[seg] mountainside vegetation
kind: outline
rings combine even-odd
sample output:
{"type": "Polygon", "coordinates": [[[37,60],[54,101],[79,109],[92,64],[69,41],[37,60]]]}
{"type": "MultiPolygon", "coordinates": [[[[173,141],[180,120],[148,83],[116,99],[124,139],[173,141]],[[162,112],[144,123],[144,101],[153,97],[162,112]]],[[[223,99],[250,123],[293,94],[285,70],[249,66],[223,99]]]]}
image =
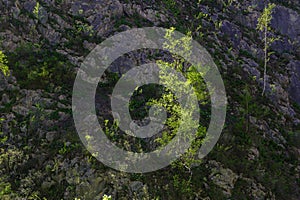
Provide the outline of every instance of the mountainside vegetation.
{"type": "Polygon", "coordinates": [[[0,0],[0,199],[30,199],[45,200],[70,199],[74,200],[105,199],[153,199],[157,200],[172,199],[263,199],[296,200],[300,198],[300,12],[300,0],[155,0],[54,0],[50,1],[30,0],[0,0]],[[74,124],[72,101],[73,85],[81,64],[93,49],[107,38],[127,30],[145,27],[167,27],[165,50],[141,49],[127,53],[115,60],[100,79],[95,96],[95,110],[98,121],[110,141],[123,150],[134,152],[149,152],[165,146],[174,138],[182,117],[187,118],[191,116],[190,110],[180,107],[180,100],[188,88],[185,84],[170,75],[168,68],[181,73],[193,90],[198,100],[198,105],[191,105],[193,109],[199,108],[199,123],[192,120],[185,124],[187,132],[196,128],[196,138],[189,149],[181,157],[165,168],[147,173],[129,173],[117,171],[101,163],[85,147],[79,137],[74,124]],[[157,136],[150,138],[136,138],[122,131],[112,113],[111,98],[114,88],[123,75],[134,67],[155,62],[160,69],[159,77],[167,87],[151,84],[136,88],[129,102],[129,112],[133,120],[141,125],[149,123],[151,106],[157,105],[166,111],[165,126],[157,136]],[[226,89],[227,103],[226,121],[220,138],[210,153],[202,159],[197,158],[198,149],[206,140],[205,136],[210,122],[213,101],[203,76],[193,65],[177,55],[170,53],[177,46],[181,46],[184,53],[191,55],[191,39],[196,41],[210,53],[221,75],[226,89]],[[186,35],[182,38],[172,38],[175,30],[186,35]],[[182,96],[176,96],[172,90],[178,90],[182,96]]]}

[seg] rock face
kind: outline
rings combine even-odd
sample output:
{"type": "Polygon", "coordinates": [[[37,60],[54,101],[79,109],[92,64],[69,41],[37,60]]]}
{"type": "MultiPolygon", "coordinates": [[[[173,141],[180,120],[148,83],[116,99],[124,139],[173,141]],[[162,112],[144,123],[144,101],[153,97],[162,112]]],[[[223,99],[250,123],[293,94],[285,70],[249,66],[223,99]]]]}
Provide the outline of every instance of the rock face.
{"type": "Polygon", "coordinates": [[[228,169],[222,167],[221,164],[215,161],[209,161],[209,166],[206,166],[211,170],[211,174],[209,175],[209,179],[216,185],[222,189],[225,196],[230,197],[232,192],[232,190],[234,187],[234,185],[238,178],[238,175],[233,172],[232,170],[228,169]]]}
{"type": "Polygon", "coordinates": [[[277,6],[274,12],[272,23],[272,27],[276,28],[276,30],[280,32],[282,35],[286,35],[287,36],[292,40],[298,43],[299,46],[300,34],[300,16],[297,11],[281,6],[277,6]]]}
{"type": "Polygon", "coordinates": [[[290,62],[287,66],[290,71],[291,71],[290,80],[289,96],[290,96],[292,100],[300,104],[299,95],[298,97],[299,91],[299,70],[300,64],[299,60],[300,54],[300,17],[299,13],[291,9],[281,6],[277,6],[274,12],[272,23],[272,27],[286,37],[279,41],[275,43],[274,47],[277,51],[281,53],[290,52],[296,54],[296,60],[290,60],[290,62]]]}
{"type": "MultiPolygon", "coordinates": [[[[8,58],[11,75],[6,78],[0,71],[0,199],[101,199],[105,193],[115,199],[299,199],[300,193],[299,177],[300,165],[299,127],[300,123],[300,0],[278,1],[271,20],[272,36],[281,38],[270,46],[271,55],[268,64],[265,96],[261,96],[263,72],[263,46],[262,35],[256,29],[257,20],[268,1],[262,0],[229,1],[221,0],[214,1],[202,0],[198,5],[196,1],[98,0],[47,0],[43,1],[29,0],[0,0],[0,50],[4,52],[8,58]],[[212,152],[197,167],[190,169],[186,166],[177,168],[173,166],[147,174],[127,174],[110,169],[99,162],[84,148],[75,130],[72,115],[72,78],[87,54],[106,38],[128,29],[149,26],[169,27],[173,26],[183,33],[190,29],[194,38],[209,51],[218,67],[225,83],[228,98],[227,117],[226,124],[222,136],[212,152]]],[[[159,60],[173,62],[172,56],[164,52],[152,50],[142,50],[128,53],[114,61],[100,83],[104,87],[104,92],[96,95],[95,105],[100,125],[106,119],[111,120],[110,100],[109,96],[117,78],[135,66],[159,60]]],[[[127,141],[121,140],[124,149],[136,150],[129,142],[136,143],[135,137],[127,141]]],[[[151,138],[141,143],[153,149],[158,145],[151,138]]],[[[203,107],[201,119],[210,118],[210,112],[203,107]]],[[[132,113],[139,114],[139,110],[132,113]]]]}
{"type": "Polygon", "coordinates": [[[291,61],[288,66],[291,70],[290,86],[289,91],[291,98],[296,102],[300,104],[300,81],[299,83],[300,77],[300,61],[291,61]]]}

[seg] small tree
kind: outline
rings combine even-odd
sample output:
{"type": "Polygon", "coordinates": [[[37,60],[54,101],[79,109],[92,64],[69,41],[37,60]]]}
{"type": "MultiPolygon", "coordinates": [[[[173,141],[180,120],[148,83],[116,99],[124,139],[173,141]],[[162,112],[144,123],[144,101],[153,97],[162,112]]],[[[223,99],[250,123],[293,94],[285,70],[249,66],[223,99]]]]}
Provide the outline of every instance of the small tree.
{"type": "Polygon", "coordinates": [[[9,74],[9,68],[7,64],[8,64],[7,58],[3,52],[1,50],[0,52],[0,71],[2,71],[5,76],[8,76],[9,74]]]}
{"type": "MultiPolygon", "coordinates": [[[[192,86],[196,97],[198,101],[202,101],[204,105],[208,95],[206,91],[206,86],[201,73],[196,70],[195,66],[188,66],[184,58],[175,54],[172,55],[173,61],[171,62],[167,62],[160,60],[156,61],[160,70],[159,75],[160,83],[166,86],[161,99],[149,101],[147,105],[157,105],[165,108],[169,117],[167,118],[165,124],[169,127],[162,132],[162,136],[156,139],[157,142],[163,146],[169,143],[175,135],[181,125],[187,137],[194,137],[190,134],[195,128],[197,131],[195,137],[190,147],[180,159],[172,163],[172,166],[178,169],[186,169],[191,173],[191,168],[194,164],[202,162],[197,158],[197,154],[202,142],[201,138],[205,135],[206,129],[204,126],[200,125],[198,121],[191,119],[192,111],[196,109],[196,105],[190,105],[183,107],[175,100],[183,98],[188,90],[189,86],[192,86]],[[182,74],[186,78],[186,82],[177,78],[176,76],[170,75],[170,68],[182,74]],[[184,124],[180,124],[181,119],[189,119],[191,120],[186,120],[184,124]],[[177,96],[171,91],[177,91],[177,96]]],[[[192,39],[191,32],[188,32],[183,38],[175,38],[174,34],[175,28],[170,28],[166,33],[165,37],[166,41],[164,44],[165,49],[172,52],[180,51],[180,54],[188,58],[192,53],[192,39]]],[[[180,145],[176,147],[174,148],[179,148],[180,145]]]]}
{"type": "Polygon", "coordinates": [[[270,57],[271,53],[272,52],[268,53],[268,49],[272,42],[273,43],[276,39],[277,38],[269,37],[267,33],[271,31],[270,23],[272,18],[272,12],[276,5],[272,3],[269,3],[267,7],[265,7],[261,15],[258,19],[258,21],[256,29],[262,32],[263,32],[264,36],[263,35],[264,45],[264,70],[263,85],[263,89],[262,94],[263,96],[265,91],[266,85],[266,73],[267,63],[269,60],[269,55],[270,57]]]}

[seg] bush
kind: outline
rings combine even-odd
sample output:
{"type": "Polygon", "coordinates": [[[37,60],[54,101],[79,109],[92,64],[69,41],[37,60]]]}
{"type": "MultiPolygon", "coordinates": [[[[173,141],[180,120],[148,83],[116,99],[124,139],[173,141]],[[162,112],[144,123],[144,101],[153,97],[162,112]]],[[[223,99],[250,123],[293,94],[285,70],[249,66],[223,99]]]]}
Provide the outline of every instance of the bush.
{"type": "Polygon", "coordinates": [[[9,62],[14,74],[16,77],[21,87],[31,89],[45,89],[50,90],[58,86],[71,90],[73,83],[75,79],[75,73],[73,70],[73,65],[68,61],[66,57],[54,51],[47,49],[42,49],[30,43],[22,45],[16,49],[16,51],[8,56],[9,62]]]}

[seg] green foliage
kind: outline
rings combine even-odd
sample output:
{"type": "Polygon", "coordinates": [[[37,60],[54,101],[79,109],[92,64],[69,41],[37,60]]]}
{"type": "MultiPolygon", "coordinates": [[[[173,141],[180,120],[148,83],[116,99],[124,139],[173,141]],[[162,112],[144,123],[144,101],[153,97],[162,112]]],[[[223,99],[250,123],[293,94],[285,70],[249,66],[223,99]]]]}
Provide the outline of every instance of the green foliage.
{"type": "MultiPolygon", "coordinates": [[[[0,118],[0,176],[0,199],[10,199],[10,196],[11,198],[13,192],[11,188],[11,184],[8,181],[8,177],[5,175],[9,173],[9,171],[8,170],[11,164],[9,163],[10,157],[10,156],[14,154],[8,154],[8,150],[7,152],[2,146],[4,145],[8,138],[7,136],[2,136],[3,134],[3,132],[1,132],[2,126],[2,124],[4,120],[3,118],[0,118]]],[[[15,157],[11,157],[12,161],[14,158],[15,157]]]]}
{"type": "Polygon", "coordinates": [[[66,57],[54,51],[43,49],[37,44],[26,43],[21,45],[12,53],[8,55],[8,59],[11,67],[12,68],[17,79],[19,84],[24,88],[35,89],[43,89],[52,90],[56,87],[60,87],[64,89],[71,89],[73,82],[75,78],[75,74],[72,69],[73,65],[68,61],[66,57]]]}
{"type": "MultiPolygon", "coordinates": [[[[198,36],[201,38],[203,38],[204,35],[201,30],[202,30],[203,26],[202,25],[202,20],[205,19],[206,19],[210,16],[206,13],[204,13],[200,11],[194,16],[199,22],[196,25],[196,27],[195,32],[200,35],[198,36]]],[[[200,0],[199,3],[200,5],[200,0]]]]}
{"type": "Polygon", "coordinates": [[[65,2],[65,0],[55,0],[56,5],[57,4],[61,4],[65,2]]]}
{"type": "Polygon", "coordinates": [[[7,58],[5,54],[1,51],[0,52],[0,71],[2,71],[2,73],[6,76],[10,75],[9,74],[9,70],[7,58]]]}
{"type": "Polygon", "coordinates": [[[179,15],[180,11],[178,5],[175,0],[163,0],[164,5],[167,9],[171,11],[175,17],[179,15]]]}
{"type": "Polygon", "coordinates": [[[109,196],[105,194],[102,199],[105,200],[112,200],[112,198],[109,194],[109,196]]]}
{"type": "Polygon", "coordinates": [[[69,151],[68,147],[66,142],[65,141],[63,147],[59,150],[59,154],[63,155],[64,154],[68,153],[69,151]]]}
{"type": "Polygon", "coordinates": [[[6,144],[4,143],[8,140],[8,136],[3,134],[3,132],[1,130],[3,121],[6,120],[4,118],[0,118],[0,146],[2,144],[6,144]]]}
{"type": "Polygon", "coordinates": [[[185,196],[186,197],[191,194],[192,194],[191,179],[187,180],[184,179],[177,174],[173,176],[173,184],[176,190],[179,191],[180,194],[185,196]]]}
{"type": "Polygon", "coordinates": [[[206,86],[202,78],[203,74],[199,73],[194,66],[184,67],[186,66],[185,59],[191,56],[191,43],[192,41],[191,32],[188,32],[183,38],[175,38],[174,35],[175,28],[170,28],[165,35],[166,41],[163,47],[172,53],[176,51],[185,57],[183,58],[177,55],[172,55],[173,59],[171,63],[159,60],[157,63],[160,69],[159,75],[160,83],[166,87],[160,99],[154,99],[147,104],[150,105],[157,105],[166,109],[168,117],[166,120],[165,124],[168,128],[162,132],[162,137],[156,139],[156,141],[163,146],[168,144],[176,134],[180,126],[186,134],[186,137],[193,137],[189,133],[194,129],[198,130],[196,134],[196,139],[193,141],[191,146],[181,158],[173,163],[172,166],[178,169],[190,171],[193,164],[201,162],[197,157],[196,159],[197,152],[202,142],[201,138],[205,135],[206,128],[198,124],[200,123],[191,119],[191,111],[196,109],[196,105],[189,105],[184,108],[180,106],[177,100],[182,98],[189,90],[188,87],[192,86],[198,101],[203,101],[203,105],[208,95],[206,91],[206,86]],[[175,70],[183,75],[186,79],[186,81],[179,80],[176,76],[170,76],[170,69],[175,70]],[[186,120],[185,123],[181,123],[182,118],[186,120]],[[176,95],[172,91],[176,91],[176,95]],[[179,52],[177,51],[179,46],[179,52]]]}
{"type": "MultiPolygon", "coordinates": [[[[186,94],[186,90],[188,86],[192,86],[199,105],[207,103],[208,94],[206,90],[206,86],[202,77],[203,74],[199,73],[194,66],[190,66],[184,61],[187,60],[175,54],[172,57],[173,62],[169,63],[156,59],[158,65],[161,69],[159,74],[160,84],[166,87],[159,86],[156,84],[151,84],[137,88],[130,100],[129,105],[129,110],[132,116],[136,120],[143,119],[148,113],[150,107],[155,105],[159,107],[163,107],[167,113],[167,117],[164,129],[158,134],[159,136],[154,142],[155,146],[162,147],[170,142],[177,132],[180,122],[184,118],[190,118],[190,110],[192,110],[198,105],[188,105],[189,109],[179,105],[178,99],[182,96],[186,94]],[[182,74],[185,78],[185,82],[168,74],[170,69],[182,74]],[[175,90],[179,93],[175,95],[171,90],[175,90]]],[[[201,160],[197,158],[199,148],[203,141],[203,138],[206,132],[206,128],[197,121],[190,120],[188,123],[181,125],[186,133],[186,139],[192,139],[191,147],[175,162],[171,165],[172,170],[176,175],[171,174],[172,184],[180,196],[185,197],[193,194],[192,173],[191,167],[195,164],[201,163],[201,160]],[[196,136],[192,137],[189,133],[193,129],[197,129],[196,136]],[[183,175],[176,176],[179,173],[183,175]]],[[[118,127],[118,123],[107,120],[100,121],[103,125],[105,133],[111,141],[115,142],[116,145],[129,151],[139,152],[152,151],[148,145],[144,145],[143,141],[139,141],[138,138],[130,137],[126,137],[126,134],[120,134],[118,127]]],[[[192,39],[190,31],[186,37],[178,38],[174,38],[174,33],[175,29],[171,28],[164,37],[167,39],[164,48],[169,51],[173,51],[179,47],[182,54],[187,58],[191,55],[191,45],[192,39]]],[[[112,87],[113,85],[104,84],[100,87],[112,87]]],[[[88,136],[86,140],[91,141],[94,139],[88,136]]],[[[177,151],[177,145],[173,148],[177,151]]]]}
{"type": "Polygon", "coordinates": [[[11,187],[10,183],[1,182],[3,181],[1,179],[0,181],[0,197],[2,198],[6,195],[10,194],[12,191],[11,192],[11,187]]]}
{"type": "Polygon", "coordinates": [[[243,97],[243,102],[242,102],[244,106],[244,111],[243,115],[244,115],[243,117],[246,121],[246,132],[248,132],[249,128],[249,103],[251,102],[252,98],[251,94],[250,93],[249,88],[247,85],[246,88],[244,90],[245,95],[243,97]]]}
{"type": "Polygon", "coordinates": [[[39,19],[39,14],[40,6],[39,2],[37,2],[34,8],[33,13],[37,19],[38,17],[39,19]]]}
{"type": "Polygon", "coordinates": [[[88,23],[84,23],[80,21],[76,21],[75,24],[76,22],[75,26],[77,34],[76,32],[77,35],[83,35],[81,34],[87,35],[91,37],[95,34],[94,33],[93,26],[91,25],[86,24],[88,23]]]}
{"type": "Polygon", "coordinates": [[[265,31],[267,28],[267,30],[271,30],[270,25],[269,27],[272,17],[272,11],[275,7],[276,5],[272,3],[269,3],[267,7],[264,8],[263,12],[259,18],[258,17],[257,29],[261,31],[265,31]]]}
{"type": "Polygon", "coordinates": [[[118,121],[114,121],[112,125],[110,127],[109,122],[109,120],[105,120],[104,123],[104,132],[112,141],[116,141],[118,139],[116,133],[117,135],[118,129],[118,121]]]}
{"type": "Polygon", "coordinates": [[[18,199],[16,198],[15,197],[15,193],[12,188],[12,186],[13,182],[10,182],[11,180],[10,174],[16,173],[20,168],[20,167],[24,161],[25,163],[28,158],[24,156],[23,152],[16,148],[17,147],[6,148],[6,146],[0,145],[0,199],[18,199]]]}
{"type": "Polygon", "coordinates": [[[129,108],[132,119],[137,120],[143,119],[147,116],[148,112],[150,106],[146,104],[152,99],[157,99],[161,98],[162,93],[163,89],[160,85],[154,84],[149,84],[140,87],[134,91],[129,103],[129,108]]]}

